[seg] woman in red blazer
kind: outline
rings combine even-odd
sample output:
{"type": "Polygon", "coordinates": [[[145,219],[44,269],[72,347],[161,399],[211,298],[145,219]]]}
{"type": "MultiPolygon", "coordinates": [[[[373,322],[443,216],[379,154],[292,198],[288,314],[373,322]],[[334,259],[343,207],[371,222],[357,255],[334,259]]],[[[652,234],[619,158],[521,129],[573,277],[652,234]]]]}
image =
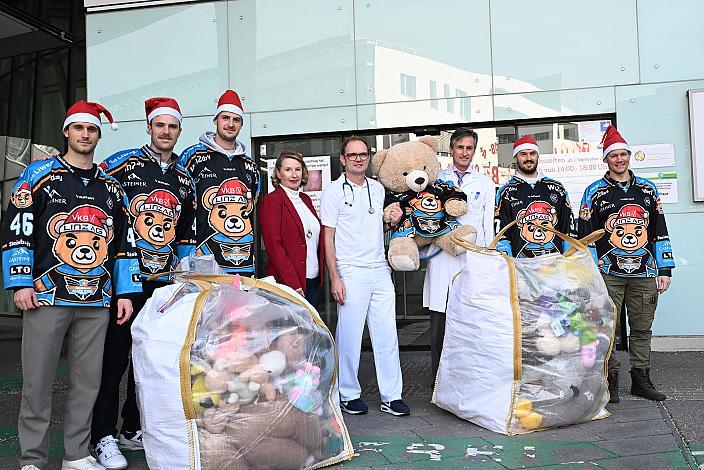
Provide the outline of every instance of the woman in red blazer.
{"type": "Polygon", "coordinates": [[[271,176],[271,182],[276,189],[264,197],[259,205],[260,230],[268,257],[268,274],[274,276],[277,281],[294,289],[304,296],[311,304],[317,307],[324,266],[323,233],[318,215],[309,196],[299,190],[308,182],[308,171],[301,154],[284,150],[277,159],[274,172],[271,176]]]}

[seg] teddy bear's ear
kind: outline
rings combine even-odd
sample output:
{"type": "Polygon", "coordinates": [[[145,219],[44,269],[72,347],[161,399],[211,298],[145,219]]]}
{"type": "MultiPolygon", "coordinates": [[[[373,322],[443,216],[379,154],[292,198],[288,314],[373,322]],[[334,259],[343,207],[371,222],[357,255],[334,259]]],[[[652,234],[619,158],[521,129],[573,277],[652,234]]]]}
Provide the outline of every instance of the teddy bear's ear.
{"type": "Polygon", "coordinates": [[[373,176],[377,176],[385,158],[388,151],[388,149],[384,149],[377,152],[372,159],[371,164],[371,171],[373,176]]]}
{"type": "Polygon", "coordinates": [[[421,142],[429,146],[433,149],[433,151],[437,152],[438,148],[438,142],[436,138],[428,135],[429,136],[423,136],[419,138],[419,142],[421,142]]]}

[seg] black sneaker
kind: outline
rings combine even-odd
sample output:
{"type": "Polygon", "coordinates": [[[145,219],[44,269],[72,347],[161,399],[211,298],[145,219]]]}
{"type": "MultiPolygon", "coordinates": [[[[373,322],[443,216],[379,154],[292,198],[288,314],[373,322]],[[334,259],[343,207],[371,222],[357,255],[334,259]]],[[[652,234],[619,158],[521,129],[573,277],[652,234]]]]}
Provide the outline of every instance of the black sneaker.
{"type": "Polygon", "coordinates": [[[395,416],[405,416],[409,415],[411,411],[409,407],[400,399],[389,402],[382,402],[380,408],[382,412],[388,413],[395,416]]]}
{"type": "Polygon", "coordinates": [[[353,400],[345,401],[341,401],[341,407],[342,411],[352,415],[363,414],[367,414],[368,410],[368,406],[360,399],[358,398],[353,400]]]}

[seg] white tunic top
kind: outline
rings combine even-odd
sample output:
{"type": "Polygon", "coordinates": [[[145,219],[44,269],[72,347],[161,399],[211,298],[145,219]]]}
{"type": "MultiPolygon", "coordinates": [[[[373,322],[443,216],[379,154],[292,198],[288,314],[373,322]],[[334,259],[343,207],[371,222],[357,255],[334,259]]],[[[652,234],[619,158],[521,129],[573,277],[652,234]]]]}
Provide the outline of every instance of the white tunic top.
{"type": "Polygon", "coordinates": [[[322,226],[335,228],[335,246],[337,269],[347,266],[366,267],[372,268],[382,266],[387,264],[384,254],[383,211],[383,206],[385,191],[381,183],[366,177],[366,182],[369,186],[369,194],[367,190],[367,184],[359,185],[345,179],[344,172],[339,178],[328,185],[322,193],[320,207],[322,226]],[[371,206],[374,209],[372,213],[368,212],[371,206]]]}
{"type": "MultiPolygon", "coordinates": [[[[471,173],[464,176],[460,189],[467,195],[468,213],[456,219],[463,225],[472,225],[477,231],[476,245],[485,246],[494,238],[494,211],[496,188],[492,180],[470,165],[471,173]]],[[[446,307],[448,290],[452,279],[464,266],[464,255],[455,257],[443,251],[429,260],[424,282],[423,297],[423,305],[433,311],[445,312],[446,307]]],[[[439,171],[438,179],[452,182],[458,186],[458,179],[452,167],[439,171]]]]}
{"type": "Polygon", "coordinates": [[[289,189],[282,185],[282,188],[291,201],[303,225],[304,233],[306,236],[306,279],[312,279],[317,278],[319,274],[318,248],[319,242],[319,237],[321,228],[320,224],[315,216],[305,204],[300,196],[300,192],[289,189]]]}

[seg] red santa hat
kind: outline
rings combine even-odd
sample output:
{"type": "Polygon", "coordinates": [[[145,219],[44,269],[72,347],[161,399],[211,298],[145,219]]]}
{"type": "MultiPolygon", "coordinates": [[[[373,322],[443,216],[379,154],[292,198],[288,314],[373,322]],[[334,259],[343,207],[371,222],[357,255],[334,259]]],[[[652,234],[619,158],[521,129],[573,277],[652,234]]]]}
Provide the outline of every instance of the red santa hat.
{"type": "Polygon", "coordinates": [[[65,129],[72,123],[77,122],[85,122],[97,126],[100,130],[101,124],[100,112],[104,115],[110,123],[110,128],[113,130],[117,130],[118,126],[114,121],[112,114],[108,110],[98,103],[81,100],[71,106],[67,111],[65,120],[62,128],[65,129]]]}
{"type": "Polygon", "coordinates": [[[603,148],[603,156],[604,162],[609,153],[615,150],[621,150],[619,149],[627,150],[629,154],[633,153],[625,140],[613,125],[610,125],[606,130],[602,138],[601,144],[603,148]]]}
{"type": "Polygon", "coordinates": [[[226,111],[234,113],[238,115],[243,118],[244,114],[243,107],[240,99],[238,95],[235,91],[231,90],[226,90],[221,96],[218,101],[216,110],[214,114],[214,118],[215,120],[220,112],[226,111]]]}
{"type": "Polygon", "coordinates": [[[59,233],[74,232],[91,232],[106,238],[108,237],[108,232],[113,223],[112,218],[108,216],[99,208],[86,205],[75,208],[68,216],[58,230],[59,233]]]}
{"type": "Polygon", "coordinates": [[[164,190],[154,190],[138,208],[138,212],[151,211],[160,213],[173,219],[177,218],[181,210],[181,206],[175,195],[168,191],[164,190]]]}
{"type": "Polygon", "coordinates": [[[183,118],[179,105],[175,99],[164,97],[153,97],[155,98],[150,98],[145,101],[145,111],[147,119],[149,125],[154,117],[165,114],[173,116],[181,123],[183,118]]]}
{"type": "Polygon", "coordinates": [[[538,220],[542,220],[551,221],[556,211],[554,207],[547,203],[542,201],[535,201],[529,204],[520,220],[521,224],[532,222],[538,220]]]}
{"type": "Polygon", "coordinates": [[[627,204],[620,209],[617,216],[611,226],[615,226],[629,224],[647,225],[649,217],[649,213],[642,208],[641,206],[633,204],[627,204]]]}
{"type": "Polygon", "coordinates": [[[222,183],[219,188],[218,191],[213,199],[212,204],[234,203],[247,204],[247,200],[252,197],[251,191],[237,178],[232,178],[222,183]]]}
{"type": "Polygon", "coordinates": [[[536,142],[532,136],[528,135],[524,135],[515,141],[513,151],[513,158],[521,151],[526,150],[534,150],[539,153],[539,148],[536,142]]]}
{"type": "Polygon", "coordinates": [[[28,182],[24,181],[16,190],[15,193],[25,192],[29,192],[30,191],[30,187],[28,182]]]}

